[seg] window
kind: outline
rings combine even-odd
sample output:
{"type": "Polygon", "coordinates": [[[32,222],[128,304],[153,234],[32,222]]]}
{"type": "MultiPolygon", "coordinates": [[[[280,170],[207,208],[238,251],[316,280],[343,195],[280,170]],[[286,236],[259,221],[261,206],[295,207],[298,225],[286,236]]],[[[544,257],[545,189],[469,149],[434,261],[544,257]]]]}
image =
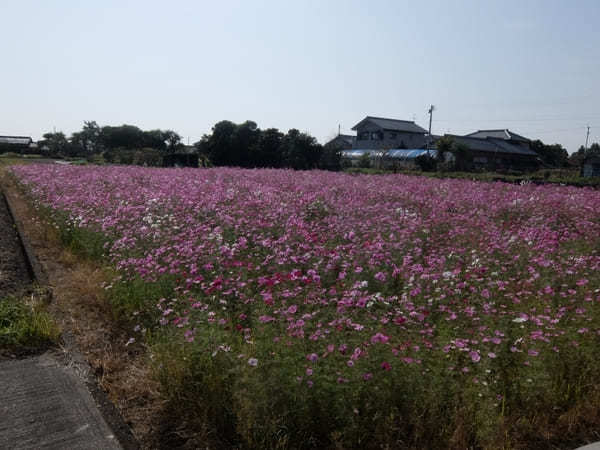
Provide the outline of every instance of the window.
{"type": "Polygon", "coordinates": [[[395,140],[397,139],[397,134],[396,132],[392,132],[390,133],[389,134],[389,138],[395,140]]]}
{"type": "Polygon", "coordinates": [[[378,132],[372,132],[371,135],[371,140],[382,140],[383,138],[383,133],[380,131],[376,131],[378,132]]]}
{"type": "Polygon", "coordinates": [[[358,134],[358,140],[369,140],[370,134],[370,132],[366,131],[367,132],[362,132],[358,134]]]}

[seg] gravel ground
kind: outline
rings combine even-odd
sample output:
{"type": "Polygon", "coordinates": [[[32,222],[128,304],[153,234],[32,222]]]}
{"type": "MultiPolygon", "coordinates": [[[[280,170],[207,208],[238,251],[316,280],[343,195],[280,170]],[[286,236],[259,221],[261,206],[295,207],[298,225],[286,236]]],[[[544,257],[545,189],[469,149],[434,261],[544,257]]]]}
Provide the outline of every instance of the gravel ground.
{"type": "Polygon", "coordinates": [[[0,299],[8,295],[17,293],[28,286],[32,281],[28,270],[23,252],[3,195],[0,194],[0,299]]]}

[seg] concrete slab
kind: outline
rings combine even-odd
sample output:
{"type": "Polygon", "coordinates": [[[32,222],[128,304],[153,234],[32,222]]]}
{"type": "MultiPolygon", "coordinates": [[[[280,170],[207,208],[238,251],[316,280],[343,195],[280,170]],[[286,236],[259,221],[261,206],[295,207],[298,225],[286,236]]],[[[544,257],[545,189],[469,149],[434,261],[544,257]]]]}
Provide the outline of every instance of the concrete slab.
{"type": "Polygon", "coordinates": [[[575,450],[600,450],[600,442],[596,442],[596,443],[589,444],[585,446],[581,447],[575,450]]]}
{"type": "Polygon", "coordinates": [[[111,450],[122,448],[113,433],[104,420],[82,379],[75,374],[72,368],[61,365],[51,356],[45,354],[40,356],[19,360],[0,362],[0,448],[23,449],[101,449],[111,450]]]}

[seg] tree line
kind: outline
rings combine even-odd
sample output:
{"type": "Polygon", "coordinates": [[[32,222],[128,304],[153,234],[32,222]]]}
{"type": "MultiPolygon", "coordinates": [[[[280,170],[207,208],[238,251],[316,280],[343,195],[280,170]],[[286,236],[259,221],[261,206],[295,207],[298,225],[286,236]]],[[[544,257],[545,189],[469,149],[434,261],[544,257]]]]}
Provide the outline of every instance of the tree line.
{"type": "Polygon", "coordinates": [[[152,165],[160,165],[163,155],[178,152],[182,147],[181,138],[175,131],[158,129],[145,131],[135,126],[126,124],[119,126],[100,126],[94,121],[85,121],[82,130],[74,133],[69,138],[62,132],[50,132],[43,135],[43,139],[38,144],[38,149],[44,154],[51,157],[74,157],[91,158],[99,154],[108,162],[118,162],[126,164],[138,163],[152,165]]]}
{"type": "MultiPolygon", "coordinates": [[[[47,132],[38,144],[38,150],[49,157],[78,157],[92,159],[99,157],[110,163],[153,165],[163,165],[165,160],[169,159],[181,152],[197,154],[202,165],[224,166],[288,168],[308,170],[316,168],[330,170],[340,170],[342,166],[340,148],[319,144],[312,135],[292,128],[285,133],[275,128],[260,129],[256,123],[249,120],[239,124],[224,119],[213,126],[210,133],[206,134],[191,147],[184,146],[178,133],[168,129],[143,130],[134,125],[100,126],[94,121],[85,121],[81,130],[68,137],[62,132],[47,132]]],[[[570,156],[565,148],[558,144],[545,144],[538,139],[530,142],[530,148],[538,154],[543,166],[556,168],[580,166],[585,158],[591,155],[600,155],[600,144],[594,143],[586,149],[582,146],[570,156]]],[[[468,170],[472,164],[469,150],[449,139],[442,138],[436,144],[440,156],[437,162],[423,157],[417,162],[425,170],[433,170],[444,161],[443,154],[452,152],[455,170],[468,170]]]]}
{"type": "Polygon", "coordinates": [[[275,128],[260,129],[254,121],[248,121],[238,124],[225,120],[215,124],[210,134],[205,134],[195,145],[200,155],[204,156],[215,166],[235,166],[251,168],[258,167],[289,168],[306,170],[318,168],[329,170],[339,170],[341,154],[338,149],[319,144],[315,138],[309,134],[292,128],[286,134],[275,128]]]}
{"type": "Polygon", "coordinates": [[[339,170],[341,154],[338,149],[319,144],[316,139],[308,133],[291,128],[286,134],[276,128],[260,129],[254,121],[248,121],[238,124],[227,120],[223,120],[214,125],[210,133],[205,135],[190,148],[185,148],[180,137],[175,131],[158,129],[145,131],[133,125],[109,126],[100,126],[94,121],[85,121],[82,129],[68,137],[63,132],[50,132],[43,135],[43,140],[38,143],[38,148],[46,155],[52,157],[75,157],[92,158],[100,154],[108,163],[159,165],[168,157],[183,151],[197,153],[203,165],[249,167],[269,167],[278,168],[339,170]]]}

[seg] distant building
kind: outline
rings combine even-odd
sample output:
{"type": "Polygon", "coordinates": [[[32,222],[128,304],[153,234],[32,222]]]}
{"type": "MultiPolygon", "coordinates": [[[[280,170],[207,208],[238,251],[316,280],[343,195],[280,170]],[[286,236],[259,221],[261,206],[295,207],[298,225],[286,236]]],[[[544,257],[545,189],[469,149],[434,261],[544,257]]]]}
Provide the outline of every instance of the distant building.
{"type": "Polygon", "coordinates": [[[507,129],[497,129],[493,130],[482,130],[462,136],[448,134],[444,135],[452,138],[456,143],[465,145],[472,152],[474,167],[489,170],[532,170],[538,168],[540,164],[539,156],[530,147],[530,140],[507,129]]]}
{"type": "Polygon", "coordinates": [[[9,152],[22,153],[27,150],[34,145],[31,137],[25,136],[0,136],[0,153],[9,152]]]}
{"type": "MultiPolygon", "coordinates": [[[[429,136],[428,132],[413,121],[367,116],[351,129],[357,132],[357,136],[339,135],[326,145],[336,145],[343,151],[342,158],[355,165],[366,153],[374,166],[381,166],[396,161],[409,162],[421,154],[418,150],[426,149],[430,140],[432,150],[435,149],[435,143],[441,137],[433,135],[429,136]],[[407,152],[398,150],[412,150],[407,152]]],[[[477,130],[464,136],[446,134],[457,143],[462,144],[471,151],[474,168],[486,170],[533,170],[539,168],[540,158],[530,147],[530,140],[508,129],[477,130]]]]}
{"type": "Polygon", "coordinates": [[[600,177],[600,155],[591,155],[584,159],[582,166],[581,176],[585,177],[600,177]]]}
{"type": "Polygon", "coordinates": [[[329,147],[336,148],[340,150],[345,150],[352,149],[356,138],[355,136],[349,135],[339,134],[324,145],[329,147]]]}
{"type": "Polygon", "coordinates": [[[367,116],[352,128],[357,134],[352,149],[395,149],[408,148],[415,149],[424,147],[426,144],[426,139],[427,131],[412,121],[401,120],[377,117],[367,116]]]}

